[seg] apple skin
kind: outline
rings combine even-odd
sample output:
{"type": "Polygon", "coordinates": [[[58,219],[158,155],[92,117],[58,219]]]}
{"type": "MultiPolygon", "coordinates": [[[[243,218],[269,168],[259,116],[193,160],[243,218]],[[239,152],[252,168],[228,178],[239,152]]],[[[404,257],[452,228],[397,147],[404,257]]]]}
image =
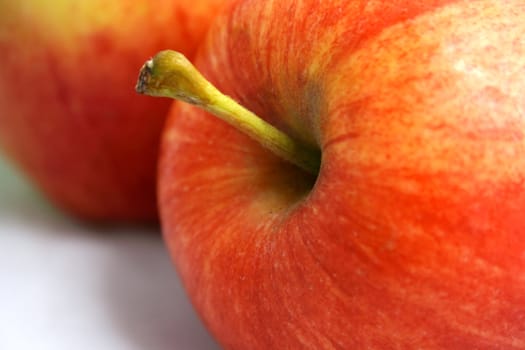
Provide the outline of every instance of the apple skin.
{"type": "Polygon", "coordinates": [[[30,175],[42,190],[59,206],[82,219],[101,221],[158,221],[156,198],[156,169],[160,135],[171,101],[150,99],[136,94],[133,89],[138,70],[146,57],[161,49],[175,48],[192,57],[210,22],[226,0],[195,0],[190,3],[179,0],[148,1],[144,0],[88,1],[59,0],[52,3],[42,0],[0,2],[0,118],[0,144],[9,157],[30,175]]]}
{"type": "Polygon", "coordinates": [[[316,180],[285,164],[230,127],[190,105],[175,104],[163,135],[159,181],[159,200],[164,234],[174,261],[196,308],[220,343],[228,349],[525,349],[525,40],[525,4],[522,0],[446,1],[249,0],[237,3],[215,22],[195,64],[213,84],[251,110],[296,137],[320,147],[324,159],[316,180]]]}

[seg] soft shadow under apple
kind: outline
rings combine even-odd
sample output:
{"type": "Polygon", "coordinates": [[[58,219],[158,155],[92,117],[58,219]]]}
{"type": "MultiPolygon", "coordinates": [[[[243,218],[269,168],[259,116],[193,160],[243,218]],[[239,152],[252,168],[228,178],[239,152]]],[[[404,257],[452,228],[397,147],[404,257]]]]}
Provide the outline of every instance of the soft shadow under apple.
{"type": "Polygon", "coordinates": [[[113,253],[108,259],[103,284],[107,298],[107,307],[116,324],[124,336],[134,343],[134,349],[177,350],[218,350],[218,346],[207,332],[191,306],[165,249],[159,237],[136,236],[123,238],[119,245],[114,245],[115,249],[113,253]]]}
{"type": "Polygon", "coordinates": [[[219,349],[196,315],[186,296],[157,229],[145,227],[117,227],[105,228],[83,225],[52,208],[19,173],[0,156],[0,274],[5,287],[0,292],[0,309],[4,310],[0,322],[0,348],[61,350],[68,349],[156,350],[215,350],[219,349]]]}

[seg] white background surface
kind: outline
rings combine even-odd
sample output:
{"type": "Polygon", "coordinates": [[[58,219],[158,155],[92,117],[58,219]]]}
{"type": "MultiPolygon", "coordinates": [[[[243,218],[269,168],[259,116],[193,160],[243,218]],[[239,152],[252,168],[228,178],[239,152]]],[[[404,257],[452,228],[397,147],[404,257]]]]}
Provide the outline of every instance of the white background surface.
{"type": "Polygon", "coordinates": [[[188,301],[156,229],[152,228],[123,228],[103,229],[83,226],[56,211],[11,168],[0,155],[0,350],[199,350],[215,350],[219,349],[198,319],[188,301]]]}

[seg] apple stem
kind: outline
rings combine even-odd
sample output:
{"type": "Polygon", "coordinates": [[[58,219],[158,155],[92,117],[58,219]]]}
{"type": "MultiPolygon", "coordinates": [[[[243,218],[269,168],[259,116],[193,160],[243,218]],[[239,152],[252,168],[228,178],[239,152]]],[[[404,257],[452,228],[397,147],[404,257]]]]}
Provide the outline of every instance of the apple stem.
{"type": "Polygon", "coordinates": [[[255,140],[278,156],[294,164],[308,172],[317,175],[320,167],[320,152],[298,142],[242,106],[230,97],[223,94],[208,81],[192,64],[183,54],[170,50],[160,52],[151,59],[147,61],[141,69],[136,88],[136,92],[151,96],[172,98],[186,102],[201,108],[220,118],[255,140]]]}

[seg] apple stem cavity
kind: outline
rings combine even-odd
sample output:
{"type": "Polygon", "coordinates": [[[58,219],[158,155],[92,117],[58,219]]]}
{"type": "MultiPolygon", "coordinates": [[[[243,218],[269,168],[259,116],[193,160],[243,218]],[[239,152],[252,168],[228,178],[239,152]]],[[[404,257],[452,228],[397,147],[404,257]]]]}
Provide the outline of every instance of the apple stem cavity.
{"type": "Polygon", "coordinates": [[[145,63],[141,69],[136,87],[138,93],[151,96],[172,98],[189,103],[205,110],[233,126],[256,141],[279,157],[294,164],[309,173],[317,175],[319,171],[321,159],[320,152],[295,140],[259,117],[228,96],[222,93],[203,76],[182,53],[170,50],[160,52],[145,63]]]}

